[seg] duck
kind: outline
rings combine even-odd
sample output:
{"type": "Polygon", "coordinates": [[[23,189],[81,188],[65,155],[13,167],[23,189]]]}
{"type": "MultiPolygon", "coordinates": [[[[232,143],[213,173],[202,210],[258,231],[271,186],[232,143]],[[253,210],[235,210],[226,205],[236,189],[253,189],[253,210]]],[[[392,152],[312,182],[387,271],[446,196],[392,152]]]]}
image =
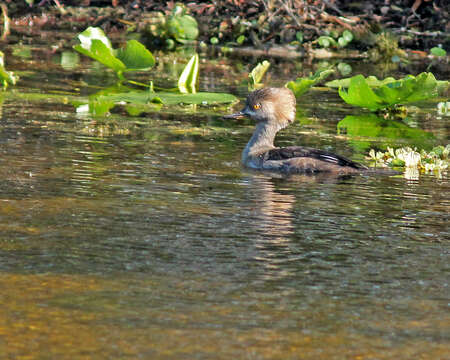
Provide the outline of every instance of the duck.
{"type": "Polygon", "coordinates": [[[335,175],[344,175],[361,173],[368,170],[366,166],[342,156],[324,150],[300,146],[278,147],[274,145],[275,136],[278,132],[294,122],[296,114],[296,99],[294,94],[289,88],[282,88],[266,87],[252,92],[248,95],[244,108],[239,112],[224,116],[225,119],[238,119],[247,117],[256,122],[255,130],[249,141],[242,152],[241,160],[244,167],[256,170],[266,170],[286,174],[306,174],[329,173],[335,175]]]}

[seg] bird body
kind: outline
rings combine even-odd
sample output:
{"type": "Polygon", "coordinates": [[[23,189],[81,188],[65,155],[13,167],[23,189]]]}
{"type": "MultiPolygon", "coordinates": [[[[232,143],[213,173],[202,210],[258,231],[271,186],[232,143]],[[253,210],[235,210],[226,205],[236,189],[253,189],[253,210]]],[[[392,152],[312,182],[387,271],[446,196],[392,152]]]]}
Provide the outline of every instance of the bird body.
{"type": "Polygon", "coordinates": [[[246,104],[243,110],[237,113],[225,116],[225,117],[234,119],[246,116],[256,121],[255,131],[242,153],[242,162],[244,166],[254,169],[275,171],[289,174],[298,173],[311,173],[328,172],[336,174],[347,174],[363,172],[367,167],[344,157],[322,150],[298,146],[279,148],[274,145],[274,140],[277,133],[295,120],[296,106],[296,99],[291,90],[286,88],[264,88],[250,93],[246,100],[246,104]]]}

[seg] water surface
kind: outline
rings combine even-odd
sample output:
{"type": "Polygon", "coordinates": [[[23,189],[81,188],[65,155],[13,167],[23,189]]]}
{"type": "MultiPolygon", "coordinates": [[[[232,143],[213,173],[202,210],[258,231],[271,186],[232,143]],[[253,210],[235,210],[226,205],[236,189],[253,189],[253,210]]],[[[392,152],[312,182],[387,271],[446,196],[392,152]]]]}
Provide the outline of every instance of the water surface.
{"type": "MultiPolygon", "coordinates": [[[[0,352],[5,358],[56,359],[94,358],[99,359],[441,359],[449,358],[449,255],[450,185],[447,177],[421,176],[419,180],[408,180],[401,176],[357,176],[343,179],[303,176],[284,178],[240,168],[240,153],[253,130],[250,122],[225,122],[220,115],[233,109],[180,109],[168,112],[152,112],[134,118],[118,107],[109,117],[99,118],[77,114],[74,107],[49,98],[45,101],[29,101],[5,94],[1,108],[0,165],[0,352]]],[[[315,92],[300,100],[298,122],[279,136],[279,145],[305,144],[335,151],[363,162],[366,148],[388,142],[402,146],[414,142],[410,139],[361,138],[336,134],[336,124],[348,114],[358,114],[329,92],[315,92]]],[[[90,85],[113,79],[100,68],[78,68],[75,75],[54,65],[49,70],[29,73],[9,92],[72,93],[93,93],[90,85]]],[[[417,127],[433,135],[422,140],[426,146],[445,144],[449,137],[447,121],[437,116],[433,103],[414,119],[417,127]]],[[[230,89],[241,97],[247,92],[242,85],[222,80],[223,66],[234,67],[224,58],[202,82],[201,87],[215,91],[230,89]]],[[[273,73],[282,74],[285,64],[277,64],[273,73]]],[[[161,81],[174,82],[174,78],[166,74],[161,81]]]]}

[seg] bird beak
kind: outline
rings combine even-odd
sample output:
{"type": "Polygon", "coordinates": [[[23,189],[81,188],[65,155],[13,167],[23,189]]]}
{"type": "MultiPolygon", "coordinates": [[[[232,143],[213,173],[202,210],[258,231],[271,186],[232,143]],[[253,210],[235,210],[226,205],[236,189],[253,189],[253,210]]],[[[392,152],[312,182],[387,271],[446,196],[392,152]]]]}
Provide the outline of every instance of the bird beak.
{"type": "Polygon", "coordinates": [[[225,115],[222,117],[225,119],[241,119],[245,117],[246,115],[241,111],[238,112],[233,114],[225,115]]]}
{"type": "Polygon", "coordinates": [[[244,108],[244,109],[236,113],[228,115],[224,115],[223,118],[226,119],[241,119],[247,116],[248,116],[247,107],[244,108]]]}

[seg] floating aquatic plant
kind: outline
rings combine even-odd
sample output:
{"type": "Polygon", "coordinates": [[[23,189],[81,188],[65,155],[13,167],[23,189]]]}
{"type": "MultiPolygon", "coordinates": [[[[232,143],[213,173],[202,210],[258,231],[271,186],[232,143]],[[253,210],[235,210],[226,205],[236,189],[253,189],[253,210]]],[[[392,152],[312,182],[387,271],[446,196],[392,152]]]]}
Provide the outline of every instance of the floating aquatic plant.
{"type": "Polygon", "coordinates": [[[335,72],[333,69],[326,69],[324,70],[320,70],[308,77],[298,78],[294,81],[290,81],[285,84],[285,86],[293,91],[296,97],[299,97],[305,93],[313,86],[322,81],[335,72]]]}
{"type": "Polygon", "coordinates": [[[109,39],[100,28],[90,27],[78,35],[80,44],[73,46],[75,50],[99,62],[115,71],[121,81],[126,80],[122,74],[127,71],[148,70],[155,64],[155,60],[151,52],[142,44],[135,40],[129,40],[126,44],[126,48],[117,49],[113,49],[109,39]]]}
{"type": "Polygon", "coordinates": [[[249,74],[248,77],[248,86],[249,90],[255,90],[263,87],[264,86],[261,82],[262,79],[265,74],[270,66],[270,62],[266,60],[265,59],[262,63],[258,63],[252,70],[249,74]]]}
{"type": "Polygon", "coordinates": [[[0,82],[3,86],[3,88],[5,88],[10,84],[14,85],[15,84],[17,80],[17,76],[14,75],[13,72],[7,71],[6,70],[4,66],[4,56],[3,52],[0,51],[0,82]]]}
{"type": "Polygon", "coordinates": [[[446,147],[442,146],[438,146],[434,148],[429,152],[422,150],[420,152],[415,148],[407,147],[395,149],[388,147],[386,152],[371,149],[369,153],[369,158],[373,163],[374,166],[386,166],[404,168],[406,178],[415,178],[420,173],[432,173],[440,177],[443,172],[447,172],[450,165],[450,143],[446,147]]]}
{"type": "Polygon", "coordinates": [[[165,41],[167,46],[171,48],[175,46],[175,41],[179,43],[185,43],[196,40],[199,33],[197,20],[188,14],[188,9],[182,4],[176,4],[170,14],[166,15],[160,12],[154,13],[152,17],[148,19],[148,23],[145,27],[148,34],[153,38],[165,41]]]}
{"type": "Polygon", "coordinates": [[[344,101],[352,105],[366,108],[372,111],[387,109],[393,109],[398,105],[430,99],[438,95],[438,82],[432,73],[422,73],[416,77],[409,75],[402,79],[396,80],[390,78],[380,81],[373,77],[369,81],[362,75],[358,75],[348,79],[344,79],[328,83],[327,86],[339,86],[339,94],[344,101]]]}
{"type": "Polygon", "coordinates": [[[450,102],[448,101],[446,102],[439,102],[437,105],[438,113],[441,115],[450,116],[450,102]]]}
{"type": "Polygon", "coordinates": [[[80,111],[88,109],[91,114],[104,115],[117,103],[125,101],[130,104],[164,104],[168,105],[179,104],[190,104],[213,105],[223,103],[233,103],[237,98],[230,94],[218,93],[195,93],[199,75],[199,58],[197,53],[192,57],[180,75],[178,81],[178,91],[171,89],[162,89],[158,92],[154,91],[153,81],[149,81],[149,85],[125,79],[123,72],[138,70],[142,71],[150,69],[155,63],[155,59],[149,50],[142,44],[134,40],[128,41],[125,48],[114,50],[110,41],[101,29],[90,27],[78,35],[80,45],[73,46],[75,50],[96,60],[115,71],[119,79],[119,86],[111,91],[105,90],[91,97],[88,102],[90,106],[86,107],[86,101],[80,111]],[[132,90],[121,84],[126,82],[143,87],[146,90],[132,90]]]}
{"type": "Polygon", "coordinates": [[[181,93],[196,93],[196,85],[198,81],[199,69],[199,57],[196,53],[190,60],[182,72],[178,80],[178,88],[181,93]]]}
{"type": "Polygon", "coordinates": [[[344,47],[348,45],[353,39],[354,37],[352,32],[348,30],[344,30],[342,34],[340,36],[339,33],[334,33],[330,34],[331,36],[325,35],[327,36],[321,36],[317,39],[314,42],[319,44],[321,47],[326,48],[333,46],[334,47],[344,47]]]}

